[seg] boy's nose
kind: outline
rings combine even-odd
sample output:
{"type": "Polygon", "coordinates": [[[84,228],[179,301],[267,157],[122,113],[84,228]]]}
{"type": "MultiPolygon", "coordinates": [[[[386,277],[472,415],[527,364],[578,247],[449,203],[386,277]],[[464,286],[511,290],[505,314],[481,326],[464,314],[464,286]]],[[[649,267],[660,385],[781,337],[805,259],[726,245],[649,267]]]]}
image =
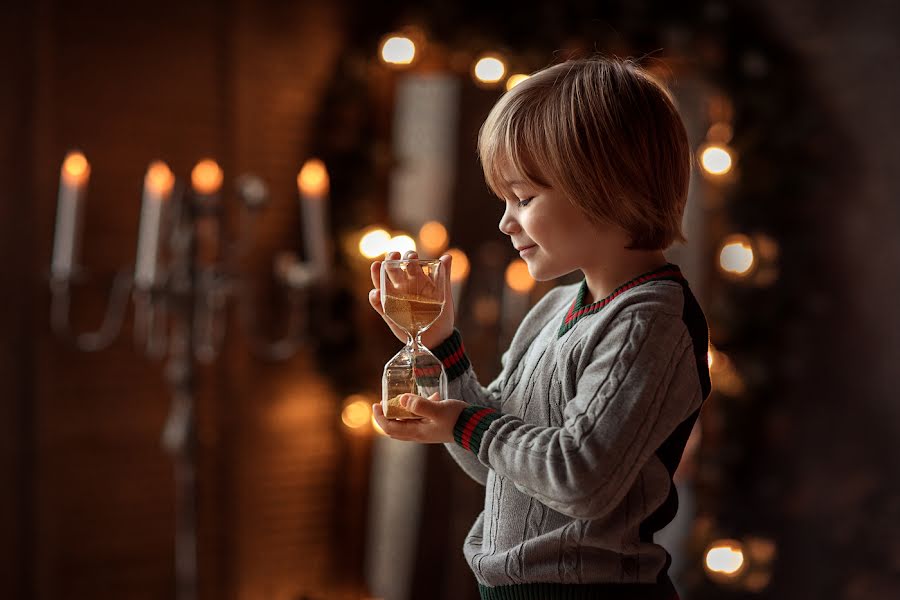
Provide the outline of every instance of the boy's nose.
{"type": "Polygon", "coordinates": [[[506,210],[500,221],[498,226],[501,232],[509,236],[510,236],[519,231],[519,226],[515,219],[510,214],[508,210],[506,210]]]}

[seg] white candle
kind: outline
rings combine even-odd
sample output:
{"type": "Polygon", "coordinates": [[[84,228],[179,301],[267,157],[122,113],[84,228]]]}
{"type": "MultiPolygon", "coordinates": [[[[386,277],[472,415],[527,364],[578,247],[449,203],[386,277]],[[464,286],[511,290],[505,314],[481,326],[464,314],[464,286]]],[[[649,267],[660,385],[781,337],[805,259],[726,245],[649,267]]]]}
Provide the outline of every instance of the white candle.
{"type": "Polygon", "coordinates": [[[145,176],[134,280],[137,287],[152,288],[158,281],[159,254],[163,233],[163,221],[165,214],[165,208],[174,184],[174,176],[165,163],[161,161],[154,161],[150,166],[145,176]]]}
{"type": "Polygon", "coordinates": [[[61,168],[53,252],[51,266],[52,276],[56,279],[66,279],[71,276],[73,265],[77,263],[82,227],[83,200],[90,174],[90,166],[82,152],[68,152],[61,168]]]}
{"type": "Polygon", "coordinates": [[[316,159],[310,159],[304,165],[297,177],[298,188],[300,195],[305,249],[307,260],[311,262],[316,272],[320,274],[326,274],[330,268],[331,258],[329,247],[327,213],[327,203],[329,187],[329,177],[323,161],[316,159]]]}
{"type": "Polygon", "coordinates": [[[521,259],[515,259],[508,266],[505,273],[505,284],[502,299],[501,322],[503,335],[511,337],[530,307],[530,293],[535,284],[535,280],[531,277],[526,263],[521,259]]]}
{"type": "Polygon", "coordinates": [[[223,171],[213,159],[203,159],[196,164],[191,173],[192,188],[202,208],[196,222],[197,241],[198,245],[197,252],[199,263],[205,267],[215,265],[219,258],[220,250],[220,217],[218,205],[220,192],[223,181],[223,171]]]}

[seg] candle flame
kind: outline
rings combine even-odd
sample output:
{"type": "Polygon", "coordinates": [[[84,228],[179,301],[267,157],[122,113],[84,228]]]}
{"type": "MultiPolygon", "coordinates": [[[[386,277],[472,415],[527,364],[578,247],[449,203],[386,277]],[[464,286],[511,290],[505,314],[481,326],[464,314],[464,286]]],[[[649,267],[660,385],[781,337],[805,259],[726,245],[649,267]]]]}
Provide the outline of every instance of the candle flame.
{"type": "Polygon", "coordinates": [[[191,175],[192,187],[198,194],[205,195],[212,195],[220,190],[223,180],[223,173],[221,169],[215,161],[211,159],[205,159],[198,162],[193,169],[191,175]]]}
{"type": "Polygon", "coordinates": [[[78,185],[84,183],[89,178],[90,172],[90,166],[84,154],[78,151],[70,151],[65,158],[62,167],[62,177],[67,184],[72,185],[78,185]]]}
{"type": "Polygon", "coordinates": [[[527,265],[523,259],[515,259],[508,266],[505,273],[505,278],[507,286],[513,290],[520,293],[527,293],[534,287],[535,281],[529,273],[527,265]]]}
{"type": "Polygon", "coordinates": [[[171,191],[174,185],[174,175],[164,161],[157,160],[151,163],[145,176],[145,187],[165,198],[166,198],[171,191]]]}
{"type": "Polygon", "coordinates": [[[468,276],[470,268],[470,263],[465,253],[461,249],[453,248],[446,252],[452,257],[451,268],[451,281],[453,283],[464,280],[468,276]]]}
{"type": "Polygon", "coordinates": [[[323,196],[329,192],[329,178],[327,170],[323,162],[319,159],[314,158],[307,161],[303,166],[297,177],[297,183],[301,194],[309,196],[323,196]]]}

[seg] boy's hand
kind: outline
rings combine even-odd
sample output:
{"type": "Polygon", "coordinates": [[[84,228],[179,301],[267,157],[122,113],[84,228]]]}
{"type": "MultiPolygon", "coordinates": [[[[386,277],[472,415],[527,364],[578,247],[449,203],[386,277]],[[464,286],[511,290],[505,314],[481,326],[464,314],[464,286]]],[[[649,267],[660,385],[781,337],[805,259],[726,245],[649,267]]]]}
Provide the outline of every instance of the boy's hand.
{"type": "Polygon", "coordinates": [[[393,420],[385,417],[380,403],[373,404],[373,413],[376,421],[388,436],[394,439],[405,441],[412,441],[424,443],[441,443],[454,442],[453,430],[461,412],[467,405],[464,401],[450,399],[441,401],[437,392],[426,398],[409,393],[401,395],[400,404],[406,409],[425,418],[418,420],[393,420]]]}
{"type": "MultiPolygon", "coordinates": [[[[439,258],[445,271],[442,277],[445,287],[445,301],[443,309],[437,320],[427,329],[421,335],[422,344],[432,350],[454,333],[455,311],[453,303],[451,279],[452,258],[450,254],[445,254],[439,258]]],[[[373,285],[373,289],[369,291],[369,301],[374,310],[381,316],[399,341],[405,344],[407,340],[407,334],[386,317],[383,310],[380,288],[381,271],[383,267],[383,261],[375,261],[371,263],[370,272],[373,285]]],[[[412,259],[419,258],[415,251],[408,251],[402,258],[399,252],[390,252],[385,256],[385,260],[412,259]]],[[[388,272],[388,276],[394,281],[398,274],[388,272]]]]}

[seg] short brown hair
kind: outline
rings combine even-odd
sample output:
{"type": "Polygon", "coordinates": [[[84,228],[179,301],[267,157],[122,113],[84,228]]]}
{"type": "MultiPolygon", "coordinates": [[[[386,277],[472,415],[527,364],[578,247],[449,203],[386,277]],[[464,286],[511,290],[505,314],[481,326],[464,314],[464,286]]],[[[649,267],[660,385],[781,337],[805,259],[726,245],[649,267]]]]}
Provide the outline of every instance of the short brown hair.
{"type": "Polygon", "coordinates": [[[662,250],[677,241],[686,241],[680,228],[689,184],[692,155],[683,123],[666,88],[632,60],[594,57],[564,62],[539,71],[504,94],[490,112],[479,133],[478,152],[488,186],[499,198],[510,197],[509,184],[500,176],[501,165],[506,162],[533,184],[558,189],[593,222],[613,222],[632,235],[629,249],[662,250]]]}

